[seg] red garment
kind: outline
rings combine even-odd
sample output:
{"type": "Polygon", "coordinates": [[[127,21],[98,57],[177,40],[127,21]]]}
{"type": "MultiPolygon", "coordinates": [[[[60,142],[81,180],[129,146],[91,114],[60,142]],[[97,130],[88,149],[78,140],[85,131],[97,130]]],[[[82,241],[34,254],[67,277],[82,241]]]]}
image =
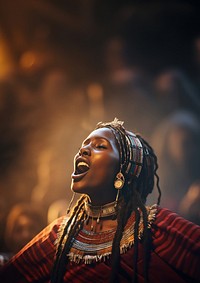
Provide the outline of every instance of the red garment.
{"type": "MultiPolygon", "coordinates": [[[[149,282],[155,283],[156,282],[169,283],[173,282],[178,283],[185,283],[183,282],[195,283],[200,282],[200,227],[192,223],[165,209],[158,208],[158,212],[155,220],[151,227],[153,249],[151,253],[151,258],[148,271],[149,282]]],[[[57,232],[62,219],[60,218],[47,227],[6,264],[1,270],[0,279],[0,283],[13,283],[36,282],[49,283],[51,271],[54,263],[55,249],[54,242],[57,236],[57,232]]],[[[92,264],[77,264],[73,262],[68,263],[67,270],[65,276],[65,282],[85,283],[94,282],[109,282],[111,269],[110,264],[110,260],[106,261],[92,264]]],[[[133,275],[133,260],[134,247],[131,247],[125,254],[121,255],[121,267],[119,271],[119,277],[121,282],[126,283],[130,282],[133,275]]],[[[137,264],[138,278],[138,283],[144,283],[143,268],[143,246],[139,242],[138,266],[137,264]]]]}

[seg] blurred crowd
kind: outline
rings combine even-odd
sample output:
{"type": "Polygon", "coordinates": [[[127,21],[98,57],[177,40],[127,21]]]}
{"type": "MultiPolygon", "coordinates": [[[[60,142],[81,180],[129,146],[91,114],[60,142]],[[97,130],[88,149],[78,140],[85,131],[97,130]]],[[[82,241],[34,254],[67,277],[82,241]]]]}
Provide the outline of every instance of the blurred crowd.
{"type": "MultiPolygon", "coordinates": [[[[73,158],[79,147],[82,140],[99,121],[111,120],[115,117],[125,121],[126,128],[138,132],[146,138],[153,147],[158,158],[159,167],[158,172],[162,194],[161,206],[166,207],[178,213],[191,221],[200,224],[200,99],[200,36],[196,36],[193,41],[192,72],[188,72],[179,66],[163,66],[157,69],[154,73],[144,66],[129,60],[129,42],[119,35],[115,35],[107,38],[104,45],[99,48],[99,56],[102,63],[100,72],[91,73],[88,79],[77,79],[70,71],[70,66],[63,64],[44,64],[42,68],[29,70],[25,68],[15,69],[7,76],[0,79],[0,136],[0,252],[8,257],[15,253],[45,226],[59,216],[64,214],[71,196],[70,185],[70,179],[73,168],[73,158]]],[[[31,54],[25,54],[21,61],[22,66],[26,66],[32,59],[31,54]]],[[[149,203],[156,202],[156,192],[150,196],[149,203]]]]}

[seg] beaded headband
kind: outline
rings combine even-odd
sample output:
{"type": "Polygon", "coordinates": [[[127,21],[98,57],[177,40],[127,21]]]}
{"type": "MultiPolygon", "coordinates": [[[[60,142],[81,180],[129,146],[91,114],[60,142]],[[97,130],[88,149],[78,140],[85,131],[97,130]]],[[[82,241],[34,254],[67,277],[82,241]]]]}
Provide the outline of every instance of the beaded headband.
{"type": "Polygon", "coordinates": [[[104,123],[101,122],[97,124],[96,129],[105,127],[111,129],[115,137],[119,147],[120,159],[120,170],[128,177],[129,181],[134,177],[138,178],[142,169],[143,161],[143,147],[141,142],[137,136],[133,133],[125,130],[123,126],[124,121],[119,121],[116,117],[112,122],[104,123]]]}
{"type": "Polygon", "coordinates": [[[138,178],[140,174],[142,168],[143,160],[143,147],[139,139],[140,138],[137,138],[135,134],[131,133],[126,131],[126,136],[129,141],[130,141],[129,146],[130,155],[126,171],[124,172],[128,175],[131,175],[133,178],[134,176],[138,178]]]}

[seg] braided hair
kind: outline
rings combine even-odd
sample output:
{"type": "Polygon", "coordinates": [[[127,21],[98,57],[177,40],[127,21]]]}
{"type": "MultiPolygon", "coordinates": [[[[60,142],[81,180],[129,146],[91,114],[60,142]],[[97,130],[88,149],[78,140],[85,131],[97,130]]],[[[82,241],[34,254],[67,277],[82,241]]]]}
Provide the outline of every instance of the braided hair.
{"type": "MultiPolygon", "coordinates": [[[[97,124],[96,129],[108,127],[113,133],[118,146],[120,158],[120,172],[125,176],[125,183],[123,187],[120,191],[120,195],[119,199],[120,207],[117,208],[117,229],[113,240],[112,247],[111,263],[112,267],[110,282],[118,282],[118,271],[120,268],[120,244],[125,226],[129,218],[133,211],[135,212],[134,243],[133,265],[134,273],[132,280],[133,283],[137,282],[137,269],[138,247],[139,238],[138,237],[140,218],[140,210],[142,214],[144,229],[143,235],[144,261],[144,274],[145,282],[148,282],[148,271],[149,253],[151,237],[148,227],[148,217],[147,210],[145,206],[147,196],[151,193],[154,187],[154,177],[156,177],[156,183],[158,191],[158,197],[157,204],[160,204],[161,192],[159,186],[159,178],[156,172],[158,168],[157,158],[152,148],[140,135],[136,135],[131,132],[125,130],[122,122],[115,118],[112,122],[104,123],[101,122],[97,124]]],[[[76,236],[83,226],[87,216],[84,209],[84,204],[87,196],[83,195],[77,202],[65,227],[61,236],[57,250],[56,258],[52,272],[51,283],[59,283],[63,282],[64,275],[66,271],[66,264],[69,259],[67,257],[72,245],[72,241],[76,236]]]]}

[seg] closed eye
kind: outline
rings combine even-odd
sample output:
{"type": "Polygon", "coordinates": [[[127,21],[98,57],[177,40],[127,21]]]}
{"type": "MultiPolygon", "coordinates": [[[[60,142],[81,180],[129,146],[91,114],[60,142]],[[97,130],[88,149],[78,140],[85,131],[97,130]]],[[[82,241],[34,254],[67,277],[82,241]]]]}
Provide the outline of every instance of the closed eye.
{"type": "Polygon", "coordinates": [[[99,149],[105,149],[108,148],[104,145],[96,145],[95,147],[99,149]]]}

